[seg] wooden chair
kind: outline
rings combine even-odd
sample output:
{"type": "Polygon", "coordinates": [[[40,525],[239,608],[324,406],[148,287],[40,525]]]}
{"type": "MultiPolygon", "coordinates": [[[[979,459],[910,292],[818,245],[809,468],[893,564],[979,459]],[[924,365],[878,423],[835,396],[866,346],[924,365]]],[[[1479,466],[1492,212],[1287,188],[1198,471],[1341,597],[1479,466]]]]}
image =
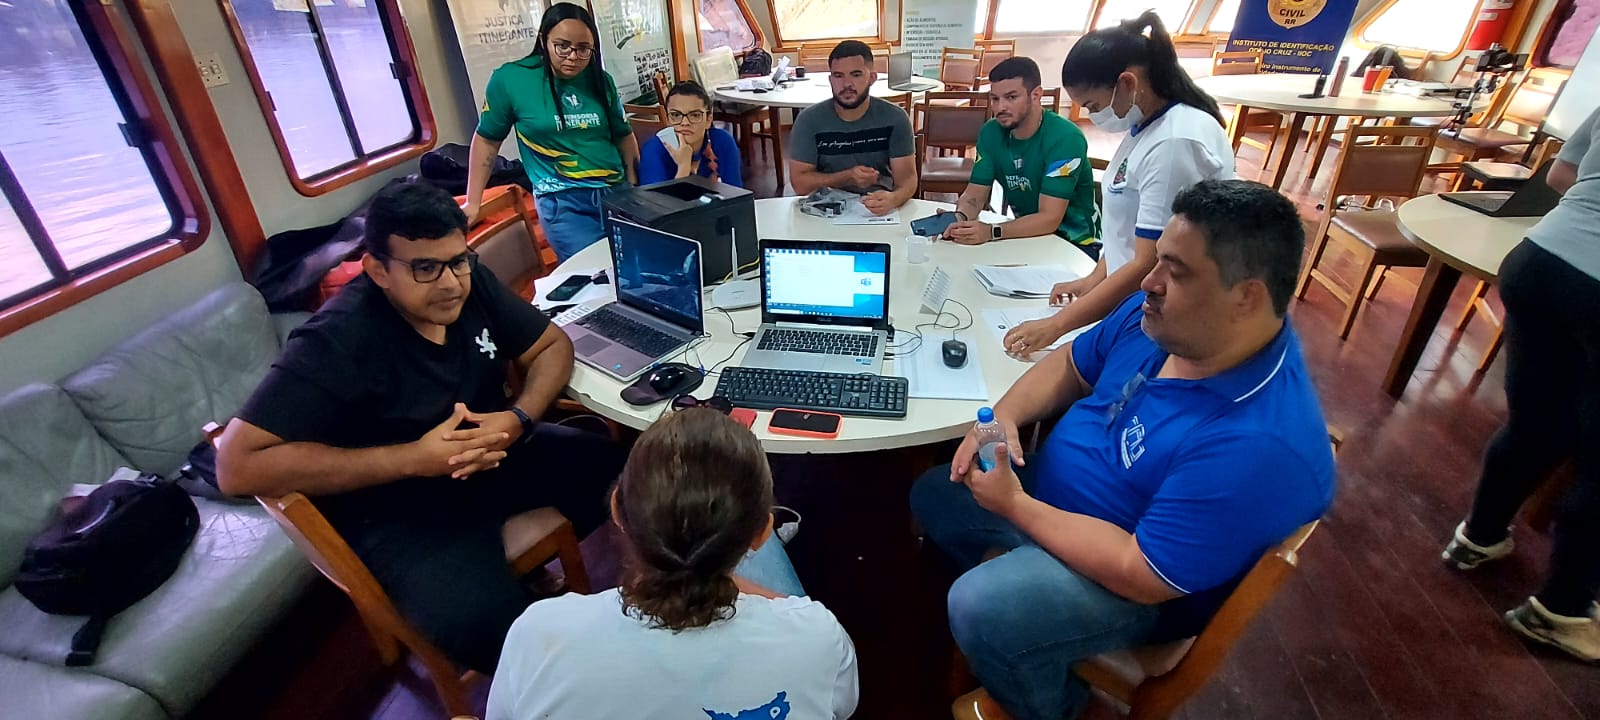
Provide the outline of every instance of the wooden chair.
{"type": "Polygon", "coordinates": [[[533,281],[546,275],[556,263],[555,253],[545,240],[531,194],[514,184],[485,189],[479,223],[468,230],[467,245],[479,254],[480,262],[504,284],[523,300],[531,301],[533,294],[533,281]]]}
{"type": "MultiPolygon", "coordinates": [[[[771,119],[770,107],[763,105],[754,105],[712,100],[713,122],[722,122],[730,127],[743,157],[748,163],[753,143],[759,140],[773,141],[772,128],[767,127],[771,119]]],[[[737,81],[739,77],[737,62],[730,50],[724,47],[702,54],[695,62],[695,70],[703,87],[710,91],[720,85],[728,85],[737,81]]]]}
{"type": "MultiPolygon", "coordinates": [[[[1284,125],[1286,119],[1283,113],[1273,111],[1235,106],[1232,120],[1233,127],[1229,128],[1230,135],[1237,138],[1233,148],[1236,154],[1241,143],[1263,151],[1263,162],[1271,157],[1277,143],[1286,132],[1284,125]],[[1269,134],[1269,140],[1264,143],[1248,136],[1249,131],[1266,130],[1269,134]],[[1243,132],[1234,131],[1242,125],[1243,132]]],[[[1217,52],[1212,57],[1212,75],[1259,74],[1264,58],[1262,51],[1251,51],[1217,52]]]]}
{"type": "MultiPolygon", "coordinates": [[[[469,715],[468,686],[480,677],[474,672],[462,673],[443,653],[409,624],[399,613],[370,571],[309,499],[297,492],[281,498],[257,498],[260,503],[319,571],[350,597],[373,641],[382,664],[391,666],[400,659],[402,648],[410,651],[424,666],[448,715],[469,715]]],[[[578,547],[578,540],[570,523],[555,508],[542,508],[510,518],[502,529],[508,565],[520,576],[559,556],[568,584],[577,592],[591,592],[587,575],[578,547]]]]}
{"type": "MultiPolygon", "coordinates": [[[[1165,720],[1214,675],[1235,642],[1298,565],[1298,552],[1320,522],[1316,520],[1302,527],[1259,560],[1230,595],[1198,636],[1185,640],[1108,653],[1074,665],[1071,671],[1091,686],[1128,707],[1128,720],[1165,720]]],[[[958,698],[951,707],[955,720],[1010,720],[1010,716],[981,689],[958,698]]]]}
{"type": "Polygon", "coordinates": [[[906,92],[882,97],[882,99],[900,108],[907,113],[908,117],[912,115],[914,110],[913,103],[913,93],[906,92]]]}
{"type": "Polygon", "coordinates": [[[1003,61],[1016,55],[1016,41],[1012,39],[998,39],[996,40],[976,40],[974,44],[982,53],[980,62],[978,79],[980,84],[985,84],[994,67],[1003,61]]]}
{"type": "Polygon", "coordinates": [[[801,45],[796,53],[797,57],[796,64],[805,68],[808,73],[815,72],[825,73],[829,72],[829,57],[836,43],[807,43],[801,45]]]}
{"type": "Polygon", "coordinates": [[[1341,339],[1347,338],[1362,301],[1382,283],[1373,284],[1374,273],[1394,267],[1425,267],[1429,256],[1400,232],[1395,211],[1363,210],[1342,213],[1337,205],[1342,196],[1366,196],[1374,202],[1381,198],[1409,198],[1417,195],[1438,132],[1434,127],[1351,127],[1327,196],[1325,215],[1315,235],[1315,243],[1298,282],[1296,298],[1302,298],[1313,279],[1346,304],[1346,311],[1338,333],[1341,339]],[[1361,278],[1352,288],[1344,287],[1317,267],[1331,241],[1360,257],[1363,265],[1361,278]]]}
{"type": "Polygon", "coordinates": [[[979,84],[979,80],[983,51],[977,49],[945,47],[941,54],[939,73],[939,80],[945,84],[947,90],[976,90],[979,84]]]}
{"type": "Polygon", "coordinates": [[[1041,106],[1046,109],[1060,114],[1061,110],[1062,88],[1044,88],[1042,91],[1041,106]]]}
{"type": "MultiPolygon", "coordinates": [[[[1560,71],[1535,70],[1530,72],[1509,91],[1509,96],[1502,107],[1497,110],[1491,108],[1484,123],[1478,127],[1467,127],[1441,132],[1438,137],[1437,145],[1440,150],[1460,157],[1462,163],[1493,157],[1508,147],[1527,144],[1530,138],[1518,133],[1506,132],[1498,128],[1507,123],[1518,126],[1519,132],[1536,130],[1542,123],[1567,77],[1560,71]]],[[[1458,165],[1449,163],[1432,167],[1436,172],[1453,172],[1458,165]]]]}
{"type": "Polygon", "coordinates": [[[976,144],[978,133],[990,117],[987,106],[967,105],[932,105],[931,99],[916,105],[922,128],[916,138],[919,181],[918,193],[920,198],[926,192],[960,193],[967,187],[975,161],[965,156],[965,151],[976,144]],[[927,158],[928,148],[956,151],[958,155],[927,158]]]}
{"type": "Polygon", "coordinates": [[[624,103],[623,108],[631,123],[636,120],[642,120],[662,122],[666,122],[666,112],[664,104],[644,105],[629,103],[624,103]]]}

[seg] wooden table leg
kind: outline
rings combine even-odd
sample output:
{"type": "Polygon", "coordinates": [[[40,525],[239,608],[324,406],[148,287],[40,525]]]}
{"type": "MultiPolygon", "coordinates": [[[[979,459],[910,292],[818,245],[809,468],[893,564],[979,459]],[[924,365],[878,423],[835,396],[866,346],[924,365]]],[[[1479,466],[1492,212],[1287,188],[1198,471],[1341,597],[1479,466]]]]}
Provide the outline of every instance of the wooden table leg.
{"type": "Polygon", "coordinates": [[[1436,256],[1431,256],[1403,332],[1383,382],[1383,389],[1393,397],[1401,397],[1447,305],[1461,275],[1459,270],[1446,264],[1436,256]]]}
{"type": "Polygon", "coordinates": [[[772,138],[772,156],[774,163],[777,185],[775,192],[779,197],[785,194],[786,172],[782,143],[783,145],[781,108],[774,106],[769,106],[769,117],[770,131],[772,138]]]}
{"type": "Polygon", "coordinates": [[[1305,121],[1309,114],[1301,112],[1296,112],[1292,116],[1278,164],[1274,174],[1274,178],[1271,188],[1280,189],[1287,173],[1288,168],[1291,162],[1294,149],[1298,142],[1305,121]]]}
{"type": "Polygon", "coordinates": [[[1245,122],[1248,112],[1248,107],[1238,103],[1234,108],[1233,118],[1228,129],[1234,153],[1237,155],[1242,140],[1245,135],[1245,122]]]}

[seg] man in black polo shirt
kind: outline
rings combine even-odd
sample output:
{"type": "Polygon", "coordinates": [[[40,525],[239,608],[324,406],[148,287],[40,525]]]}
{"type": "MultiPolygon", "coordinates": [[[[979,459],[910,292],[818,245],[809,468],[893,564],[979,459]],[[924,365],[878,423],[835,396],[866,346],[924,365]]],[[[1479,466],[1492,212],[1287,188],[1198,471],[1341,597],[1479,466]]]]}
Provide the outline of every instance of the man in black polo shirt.
{"type": "Polygon", "coordinates": [[[276,497],[295,491],[309,496],[367,565],[404,616],[456,661],[479,671],[493,672],[507,630],[532,599],[505,562],[501,530],[505,518],[530,509],[555,505],[582,536],[606,519],[605,493],[621,468],[624,453],[605,438],[536,421],[569,381],[574,353],[567,336],[480,267],[465,241],[466,218],[449,194],[426,185],[408,184],[385,189],[373,201],[365,227],[363,273],[291,336],[278,360],[220,440],[219,483],[227,493],[276,497]],[[507,402],[508,364],[526,379],[520,395],[507,402]]]}

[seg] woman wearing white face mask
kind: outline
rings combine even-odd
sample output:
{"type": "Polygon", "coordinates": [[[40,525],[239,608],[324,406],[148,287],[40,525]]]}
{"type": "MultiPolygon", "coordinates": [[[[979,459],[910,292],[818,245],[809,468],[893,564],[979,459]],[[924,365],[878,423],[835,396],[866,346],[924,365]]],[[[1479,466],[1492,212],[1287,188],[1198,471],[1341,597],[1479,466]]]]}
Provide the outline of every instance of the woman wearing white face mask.
{"type": "Polygon", "coordinates": [[[1171,205],[1178,192],[1204,179],[1233,179],[1234,153],[1216,102],[1192,82],[1179,63],[1171,38],[1154,12],[1085,35],[1071,48],[1062,68],[1062,85],[1072,100],[1088,110],[1091,122],[1107,132],[1127,132],[1109,163],[1102,185],[1102,253],[1094,272],[1082,279],[1054,286],[1050,302],[1066,306],[1052,317],[1020,324],[1004,340],[1006,351],[1023,357],[1045,348],[1066,333],[1102,319],[1137,287],[1156,262],[1156,243],[1172,214],[1171,205]]]}

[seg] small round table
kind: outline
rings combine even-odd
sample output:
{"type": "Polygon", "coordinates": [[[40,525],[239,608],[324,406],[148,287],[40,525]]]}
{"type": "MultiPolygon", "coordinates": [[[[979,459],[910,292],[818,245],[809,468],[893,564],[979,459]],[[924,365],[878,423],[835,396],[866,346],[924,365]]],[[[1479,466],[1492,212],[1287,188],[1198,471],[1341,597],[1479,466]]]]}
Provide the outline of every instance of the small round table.
{"type": "MultiPolygon", "coordinates": [[[[1449,116],[1455,112],[1452,101],[1394,93],[1362,93],[1358,78],[1346,78],[1340,95],[1317,98],[1303,98],[1298,96],[1314,89],[1315,76],[1300,74],[1246,74],[1205,77],[1195,80],[1196,84],[1221,103],[1236,104],[1235,117],[1230,127],[1235,149],[1244,133],[1243,115],[1252,108],[1291,114],[1290,126],[1275,170],[1272,187],[1280,188],[1286,175],[1291,155],[1307,118],[1320,116],[1372,118],[1393,117],[1397,118],[1449,116]]],[[[1272,158],[1263,158],[1264,167],[1272,158]]]]}
{"type": "Polygon", "coordinates": [[[1401,395],[1417,365],[1463,272],[1488,283],[1496,282],[1501,262],[1541,218],[1535,217],[1492,217],[1449,202],[1435,194],[1407,200],[1397,212],[1401,231],[1429,254],[1429,260],[1406,324],[1383,383],[1384,390],[1395,398],[1401,395]]]}
{"type": "MultiPolygon", "coordinates": [[[[783,145],[781,113],[782,109],[800,110],[832,98],[831,85],[825,73],[812,73],[803,78],[792,80],[764,93],[737,90],[729,86],[713,87],[712,92],[717,99],[746,104],[768,106],[769,122],[773,130],[773,158],[779,193],[785,188],[786,174],[783,145]]],[[[892,90],[885,81],[875,82],[869,89],[870,95],[880,98],[890,98],[911,92],[914,96],[927,92],[943,91],[945,87],[942,82],[928,78],[917,78],[920,82],[935,83],[936,87],[913,92],[892,90]]]]}
{"type": "MultiPolygon", "coordinates": [[[[975,264],[1057,264],[1084,275],[1093,270],[1094,262],[1063,239],[1053,236],[1010,239],[978,246],[966,246],[944,241],[933,243],[927,261],[915,265],[906,261],[907,222],[953,205],[913,199],[899,210],[902,224],[885,226],[843,226],[798,212],[796,197],[756,200],[757,227],[762,239],[820,239],[877,242],[891,244],[890,293],[891,323],[898,329],[893,348],[908,348],[906,330],[934,320],[934,315],[920,311],[921,297],[934,268],[941,267],[951,276],[949,297],[966,305],[974,315],[972,326],[953,335],[967,344],[971,360],[980,364],[990,401],[910,398],[904,420],[847,416],[837,439],[821,440],[769,433],[766,427],[770,412],[762,411],[753,429],[769,453],[845,453],[916,446],[961,437],[974,422],[977,409],[1000,397],[1032,365],[1005,355],[994,333],[983,322],[983,309],[1041,307],[1046,300],[1016,300],[991,295],[981,288],[970,269],[975,264]]],[[[623,383],[577,362],[566,393],[600,415],[641,431],[663,414],[665,402],[637,409],[620,399],[623,383]]],[[[704,329],[711,336],[689,351],[670,358],[716,370],[739,363],[747,346],[736,332],[754,332],[761,324],[760,307],[731,311],[731,319],[720,312],[706,312],[704,329]]],[[[610,268],[607,244],[600,241],[572,256],[558,269],[610,268]]],[[[951,331],[923,328],[924,340],[919,352],[938,352],[951,331]]],[[[718,377],[709,375],[693,395],[704,399],[713,395],[718,377]]],[[[883,374],[895,374],[896,360],[886,360],[883,374]]],[[[951,303],[946,310],[965,320],[966,313],[951,303]]],[[[993,222],[1004,218],[985,212],[981,219],[993,222]]]]}

